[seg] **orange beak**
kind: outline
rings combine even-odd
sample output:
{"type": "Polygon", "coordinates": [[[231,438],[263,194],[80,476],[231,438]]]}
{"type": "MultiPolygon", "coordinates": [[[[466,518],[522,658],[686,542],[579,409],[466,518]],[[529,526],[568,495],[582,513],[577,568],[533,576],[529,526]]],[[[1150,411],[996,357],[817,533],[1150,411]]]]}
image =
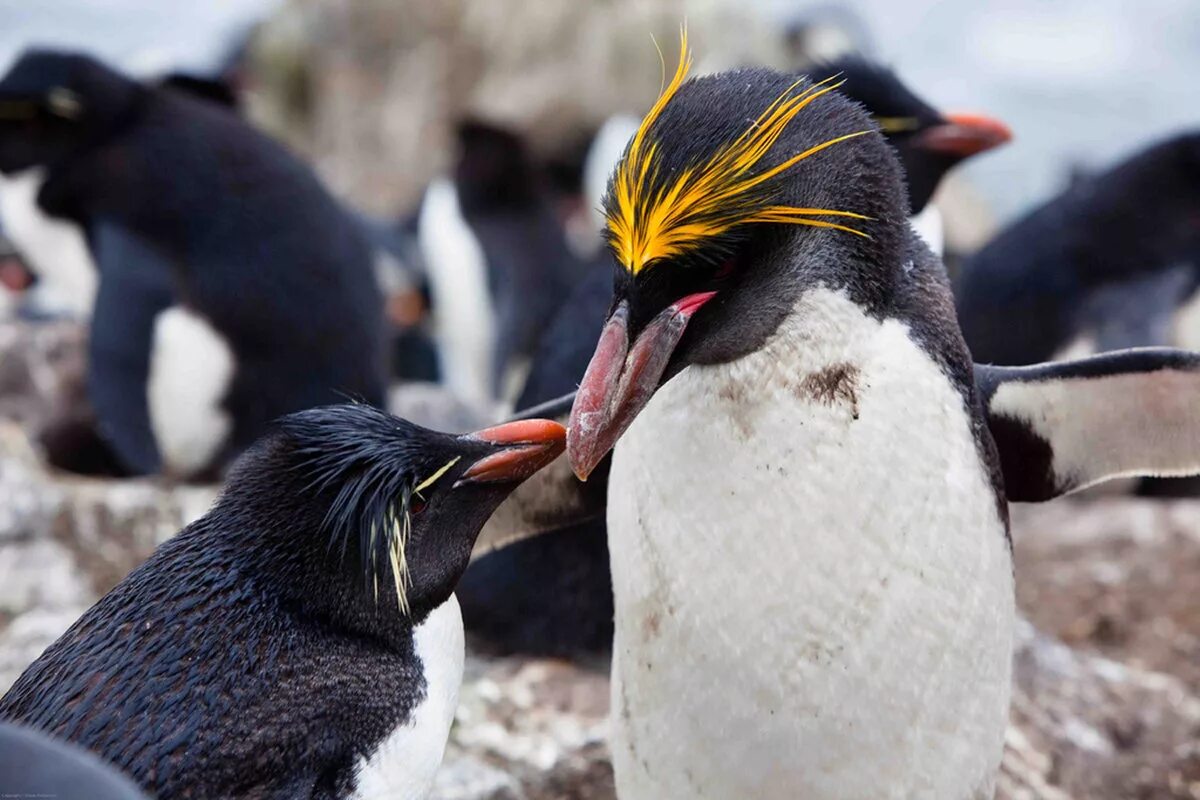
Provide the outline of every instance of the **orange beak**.
{"type": "Polygon", "coordinates": [[[468,437],[503,448],[478,460],[463,473],[458,483],[503,483],[523,481],[554,460],[564,451],[566,444],[566,429],[557,422],[543,419],[533,419],[511,422],[487,428],[468,435],[468,437]]]}
{"type": "Polygon", "coordinates": [[[957,113],[945,115],[946,122],[933,126],[918,134],[915,144],[923,149],[964,158],[984,152],[1009,142],[1012,138],[1011,130],[1003,123],[993,118],[978,114],[957,113]]]}

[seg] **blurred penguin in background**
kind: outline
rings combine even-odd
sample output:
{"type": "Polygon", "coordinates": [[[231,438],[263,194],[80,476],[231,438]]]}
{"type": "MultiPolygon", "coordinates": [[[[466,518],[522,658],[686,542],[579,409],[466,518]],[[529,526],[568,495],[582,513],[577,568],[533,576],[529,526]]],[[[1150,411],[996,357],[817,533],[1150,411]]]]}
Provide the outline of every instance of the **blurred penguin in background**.
{"type": "Polygon", "coordinates": [[[373,271],[371,246],[358,222],[325,190],[309,168],[219,104],[169,88],[138,83],[83,55],[29,50],[0,82],[0,172],[27,184],[38,213],[75,226],[93,254],[117,250],[121,257],[98,258],[88,385],[97,393],[98,430],[130,474],[159,470],[183,478],[211,477],[280,414],[349,397],[380,405],[384,398],[384,328],[380,290],[373,271]]]}
{"type": "Polygon", "coordinates": [[[1056,358],[1137,346],[1172,345],[1192,349],[1200,347],[1200,176],[1200,133],[1191,132],[1154,144],[1105,171],[1077,177],[1066,189],[1005,228],[981,250],[965,262],[955,288],[957,306],[964,336],[977,361],[1007,365],[1025,365],[1056,358]]]}
{"type": "Polygon", "coordinates": [[[418,234],[429,285],[442,380],[451,391],[474,406],[486,409],[512,400],[523,381],[530,357],[551,317],[583,273],[579,259],[573,254],[540,172],[521,139],[513,133],[483,123],[465,122],[458,129],[459,155],[451,177],[433,182],[426,192],[418,217],[418,234]]]}

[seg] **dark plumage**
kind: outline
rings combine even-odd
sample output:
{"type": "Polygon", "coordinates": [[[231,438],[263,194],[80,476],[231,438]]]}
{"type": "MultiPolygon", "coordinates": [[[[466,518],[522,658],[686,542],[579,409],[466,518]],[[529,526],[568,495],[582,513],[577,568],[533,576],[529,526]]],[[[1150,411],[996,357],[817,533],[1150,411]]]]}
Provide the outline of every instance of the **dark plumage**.
{"type": "Polygon", "coordinates": [[[355,766],[424,701],[427,665],[414,652],[414,631],[450,597],[483,522],[516,484],[562,451],[563,430],[548,423],[519,423],[461,436],[435,433],[362,404],[300,411],[279,421],[232,469],[226,488],[210,512],[167,542],[84,615],[23,674],[0,702],[0,716],[82,745],[131,775],[148,791],[159,797],[344,797],[355,782],[355,766]]]}
{"type": "Polygon", "coordinates": [[[817,79],[838,75],[841,93],[863,105],[877,122],[897,153],[904,168],[908,188],[910,213],[915,214],[923,210],[946,173],[965,159],[1009,141],[1010,135],[1003,125],[979,116],[945,114],[928,104],[901,81],[894,71],[878,63],[856,56],[848,56],[808,70],[817,79]]]}
{"type": "MultiPolygon", "coordinates": [[[[371,250],[360,224],[328,194],[308,167],[222,106],[175,89],[139,84],[82,55],[30,50],[0,82],[0,98],[9,112],[0,124],[0,170],[10,174],[40,165],[47,174],[36,201],[44,212],[82,225],[95,247],[104,247],[106,225],[152,254],[136,268],[107,258],[98,259],[101,287],[97,303],[132,303],[139,311],[133,331],[106,327],[121,314],[97,307],[97,330],[110,345],[92,352],[95,383],[108,380],[104,372],[122,373],[122,384],[146,392],[142,364],[149,363],[152,341],[144,335],[149,318],[160,308],[169,285],[171,305],[203,318],[231,349],[236,368],[220,403],[232,422],[225,440],[212,443],[215,463],[185,472],[219,465],[251,443],[277,415],[350,396],[382,404],[384,387],[384,335],[381,298],[372,269],[371,250]],[[114,293],[105,287],[111,269],[123,287],[114,293]],[[103,356],[117,352],[118,361],[106,362],[103,356]],[[144,295],[132,283],[147,287],[144,295]]],[[[100,427],[135,472],[155,463],[145,441],[146,420],[133,396],[123,395],[104,407],[125,406],[120,413],[101,416],[100,427]]]]}
{"type": "Polygon", "coordinates": [[[1102,349],[1172,343],[1169,330],[1173,311],[1198,289],[1200,272],[1200,133],[1190,133],[1163,141],[1138,153],[1106,171],[1074,181],[1066,190],[1011,224],[964,264],[956,287],[956,301],[963,332],[976,361],[1010,365],[1030,364],[1046,360],[1077,337],[1092,335],[1102,349]]]}

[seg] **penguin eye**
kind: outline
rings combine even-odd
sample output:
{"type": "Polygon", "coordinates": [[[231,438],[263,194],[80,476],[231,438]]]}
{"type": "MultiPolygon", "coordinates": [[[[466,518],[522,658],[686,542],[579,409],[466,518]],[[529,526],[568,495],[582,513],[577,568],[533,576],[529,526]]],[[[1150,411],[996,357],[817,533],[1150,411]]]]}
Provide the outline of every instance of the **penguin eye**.
{"type": "Polygon", "coordinates": [[[416,516],[423,512],[427,505],[427,501],[416,495],[413,495],[409,503],[409,514],[412,516],[416,516]]]}
{"type": "Polygon", "coordinates": [[[736,258],[732,256],[725,259],[719,267],[714,276],[715,279],[720,280],[729,277],[734,271],[736,264],[736,258]]]}

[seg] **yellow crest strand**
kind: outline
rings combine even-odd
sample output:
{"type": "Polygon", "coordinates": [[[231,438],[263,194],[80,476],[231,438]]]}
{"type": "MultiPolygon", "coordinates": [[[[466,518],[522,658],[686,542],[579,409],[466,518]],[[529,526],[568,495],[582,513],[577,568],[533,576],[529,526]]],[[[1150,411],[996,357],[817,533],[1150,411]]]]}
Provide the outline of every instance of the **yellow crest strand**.
{"type": "Polygon", "coordinates": [[[867,221],[867,216],[847,211],[763,204],[764,184],[805,159],[833,145],[869,132],[862,131],[840,136],[807,149],[766,170],[754,171],[796,115],[818,98],[842,85],[830,78],[795,92],[802,79],[791,85],[763,111],[745,131],[702,164],[684,170],[668,184],[656,184],[659,173],[658,142],[649,141],[647,133],[682,84],[692,63],[686,31],[682,31],[677,70],[641,123],[615,173],[606,214],[608,239],[618,259],[634,276],[657,260],[675,256],[736,226],[755,222],[796,224],[840,230],[862,236],[868,235],[850,226],[813,218],[828,216],[867,221]]]}

